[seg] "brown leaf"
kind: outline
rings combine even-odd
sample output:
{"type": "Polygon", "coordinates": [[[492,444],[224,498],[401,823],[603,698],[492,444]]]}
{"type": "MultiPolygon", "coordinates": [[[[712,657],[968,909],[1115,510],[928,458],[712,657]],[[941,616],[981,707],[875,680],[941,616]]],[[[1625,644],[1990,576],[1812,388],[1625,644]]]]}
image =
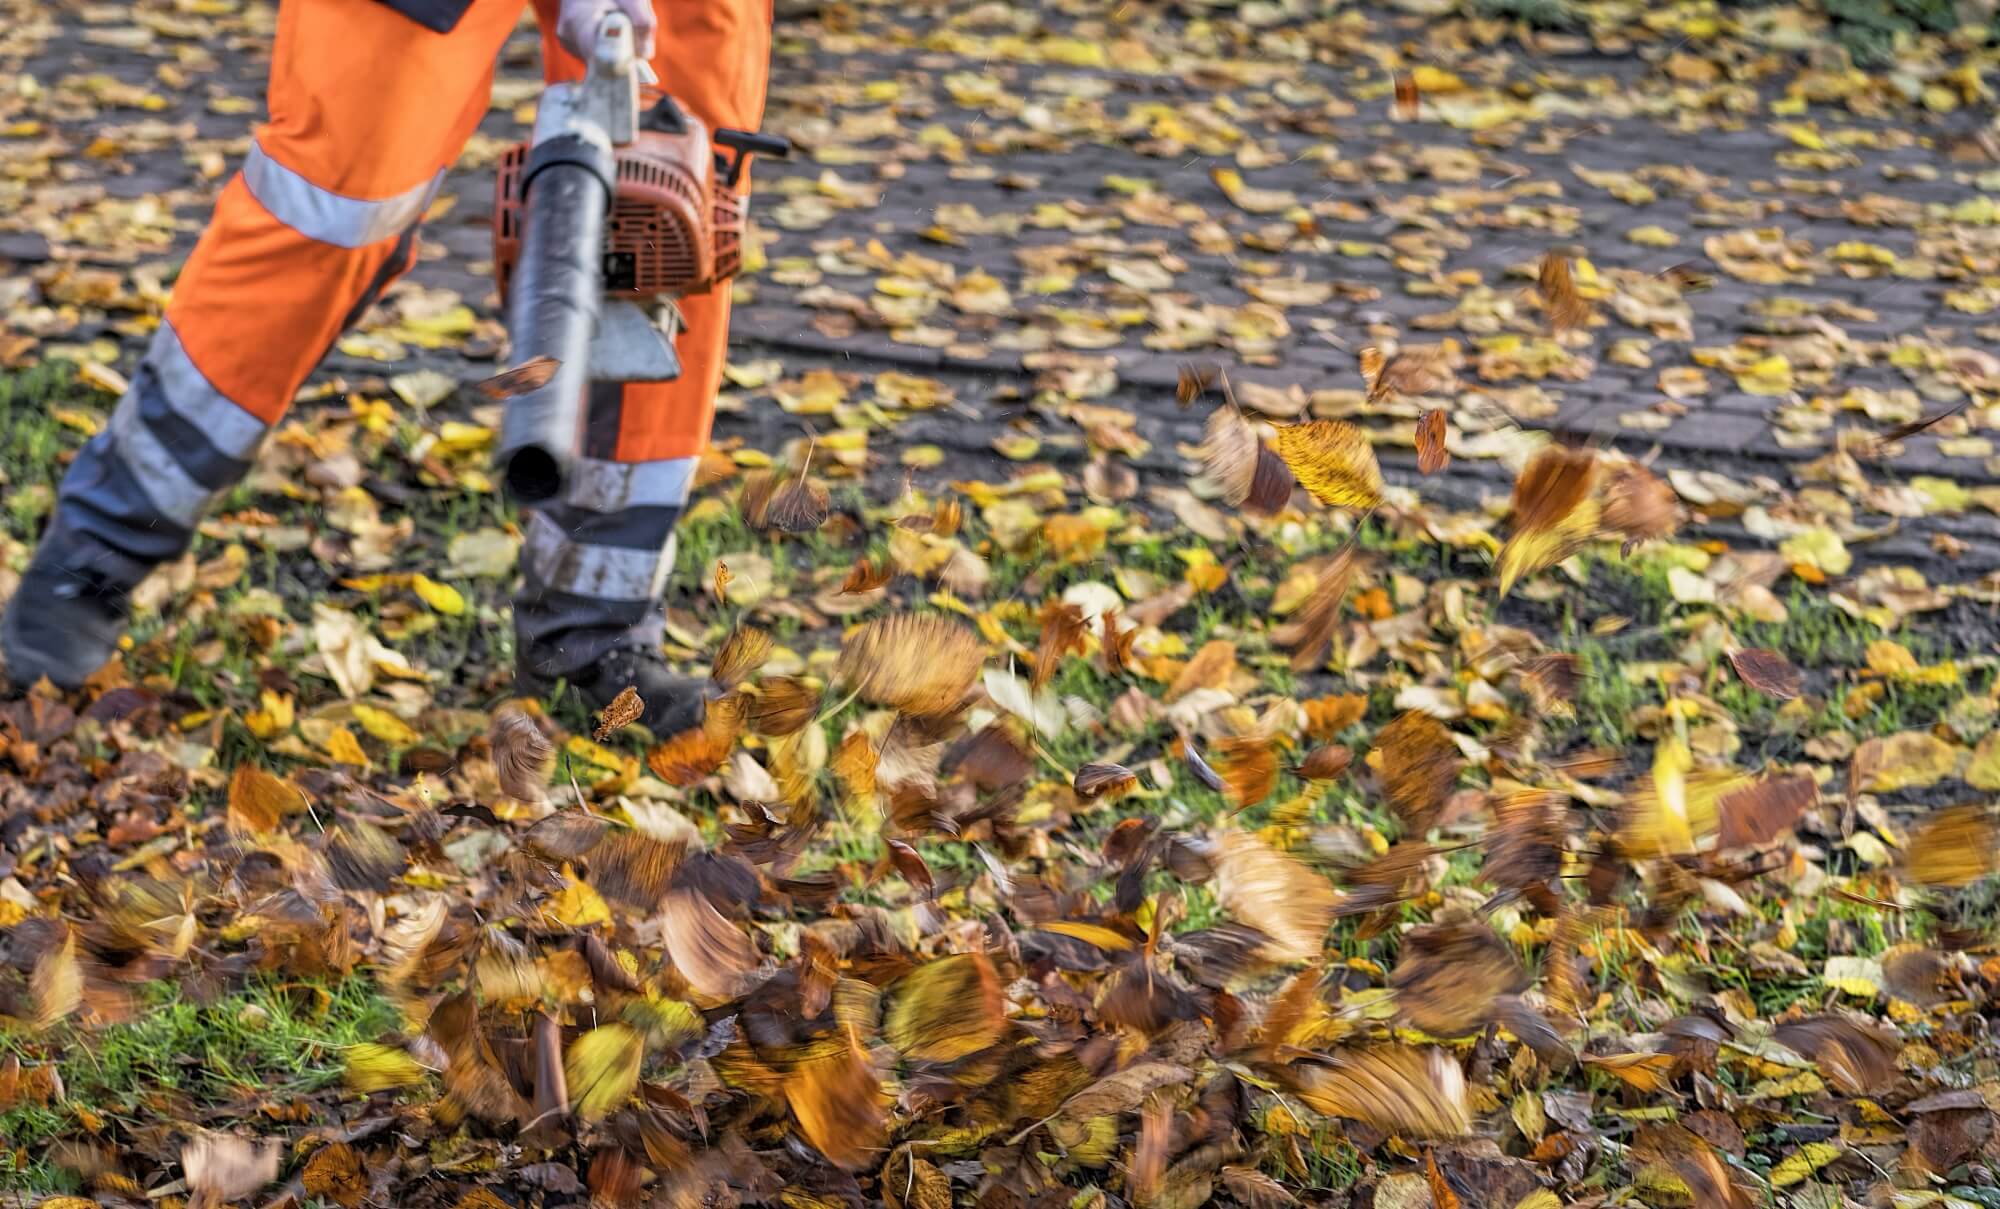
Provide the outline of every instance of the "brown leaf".
{"type": "Polygon", "coordinates": [[[712,682],[725,689],[733,689],[739,686],[760,668],[769,657],[773,644],[770,634],[765,630],[752,626],[739,625],[730,631],[715,659],[710,674],[712,682]]]}
{"type": "Polygon", "coordinates": [[[818,529],[826,520],[830,511],[830,495],[824,485],[812,479],[800,477],[791,479],[775,490],[763,512],[764,520],[769,527],[787,533],[805,533],[818,529]]]}
{"type": "Polygon", "coordinates": [[[886,585],[894,577],[894,569],[886,560],[879,564],[869,559],[864,558],[856,561],[850,569],[839,590],[841,594],[860,594],[873,591],[886,585]]]}
{"type": "Polygon", "coordinates": [[[1193,1075],[1184,1065],[1166,1061],[1142,1059],[1130,1066],[1106,1077],[1075,1093],[1063,1102],[1057,1116],[1072,1121],[1087,1121],[1091,1118],[1133,1111],[1151,1092],[1186,1081],[1193,1075]]]}
{"type": "Polygon", "coordinates": [[[1418,83],[1414,75],[1406,72],[1396,72],[1393,78],[1393,93],[1392,116],[1395,120],[1407,122],[1417,120],[1421,107],[1421,96],[1418,83]]]}
{"type": "Polygon", "coordinates": [[[1086,618],[1078,605],[1054,600],[1041,610],[1041,630],[1031,682],[1032,689],[1039,690],[1052,678],[1062,657],[1070,653],[1081,653],[1085,650],[1086,618]]]}
{"type": "Polygon", "coordinates": [[[1316,748],[1308,753],[1299,765],[1298,772],[1301,777],[1315,781],[1331,781],[1342,775],[1351,763],[1353,753],[1346,745],[1332,744],[1316,748]]]}
{"type": "Polygon", "coordinates": [[[1596,482],[1598,462],[1595,452],[1589,449],[1573,448],[1557,444],[1545,446],[1534,455],[1515,480],[1511,499],[1512,522],[1518,532],[1542,532],[1556,528],[1591,494],[1596,482]]]}
{"type": "Polygon", "coordinates": [[[1291,1209],[1301,1203],[1282,1184],[1254,1168],[1236,1165],[1225,1165],[1219,1173],[1227,1194],[1245,1209],[1291,1209]]]}
{"type": "Polygon", "coordinates": [[[660,912],[661,937],[674,969],[702,1001],[721,1003],[743,996],[754,986],[760,961],[757,951],[743,931],[718,912],[706,898],[688,889],[675,889],[666,896],[660,912]]]}
{"type": "Polygon", "coordinates": [[[1297,1063],[1288,1069],[1302,1100],[1317,1112],[1362,1122],[1388,1133],[1418,1139],[1463,1137],[1471,1131],[1472,1119],[1464,1074],[1457,1062],[1442,1050],[1394,1045],[1376,1045],[1339,1049],[1320,1063],[1297,1063]]]}
{"type": "Polygon", "coordinates": [[[303,1188],[310,1196],[340,1205],[344,1209],[358,1209],[368,1194],[370,1183],[362,1158],[351,1145],[342,1141],[335,1141],[316,1149],[307,1160],[301,1176],[303,1188]]]}
{"type": "Polygon", "coordinates": [[[554,753],[554,746],[534,718],[522,710],[510,707],[494,714],[488,738],[496,774],[501,788],[509,797],[532,804],[544,802],[547,777],[554,753]]]}
{"type": "Polygon", "coordinates": [[[611,824],[607,819],[575,809],[554,813],[536,822],[523,834],[523,840],[530,848],[553,860],[573,860],[592,850],[610,832],[611,824]]]}
{"type": "Polygon", "coordinates": [[[1223,795],[1234,810],[1241,811],[1262,802],[1275,790],[1280,770],[1275,744],[1260,735],[1230,737],[1217,740],[1210,749],[1213,768],[1224,784],[1223,795]]]}
{"type": "Polygon", "coordinates": [[[1897,426],[1877,435],[1878,447],[1890,445],[1920,433],[1964,409],[1971,401],[1969,397],[1946,409],[1897,426]]]}
{"type": "Polygon", "coordinates": [[[1594,1000],[1594,995],[1579,964],[1581,947],[1585,939],[1585,929],[1582,915],[1572,907],[1557,917],[1554,930],[1542,962],[1543,992],[1552,1008],[1570,1017],[1579,1017],[1594,1000]]]}
{"type": "Polygon", "coordinates": [[[978,675],[985,653],[984,645],[972,630],[940,614],[899,614],[869,622],[843,642],[835,673],[866,701],[919,716],[935,716],[951,712],[963,701],[978,675]]]}
{"type": "Polygon", "coordinates": [[[1496,997],[1525,990],[1529,980],[1510,946],[1482,922],[1467,921],[1423,925],[1405,934],[1400,957],[1390,979],[1398,1011],[1415,1029],[1440,1037],[1461,1036],[1485,1027],[1496,997]]]}
{"type": "Polygon", "coordinates": [[[66,925],[58,924],[56,934],[61,936],[61,943],[54,943],[52,936],[46,948],[35,960],[29,979],[29,991],[33,1009],[31,1022],[35,1028],[46,1030],[74,1012],[82,1003],[83,973],[76,952],[76,935],[66,925]]]}
{"type": "Polygon", "coordinates": [[[905,841],[890,838],[885,841],[887,859],[901,877],[919,891],[927,899],[935,894],[935,881],[930,869],[916,849],[905,841]]]}
{"type": "Polygon", "coordinates": [[[689,853],[688,843],[672,843],[632,831],[621,831],[606,837],[590,850],[590,884],[606,899],[644,914],[659,909],[689,853]]]}
{"type": "Polygon", "coordinates": [[[1586,1065],[1606,1072],[1641,1094],[1655,1094],[1669,1087],[1678,1060],[1675,1055],[1664,1053],[1622,1053],[1606,1055],[1582,1054],[1579,1059],[1586,1065]]]}
{"type": "Polygon", "coordinates": [[[1539,789],[1522,789],[1494,795],[1491,802],[1495,818],[1488,839],[1482,877],[1496,887],[1527,895],[1540,909],[1561,908],[1553,887],[1562,870],[1565,835],[1562,813],[1563,795],[1539,789]]]}
{"type": "Polygon", "coordinates": [[[1383,727],[1375,739],[1385,794],[1412,834],[1420,835],[1428,830],[1458,778],[1465,763],[1449,731],[1435,718],[1419,710],[1408,710],[1383,727]]]}
{"type": "Polygon", "coordinates": [[[1297,674],[1312,671],[1325,662],[1355,570],[1355,547],[1347,544],[1322,569],[1311,593],[1289,621],[1272,629],[1271,640],[1275,645],[1292,650],[1290,666],[1297,674]]]}
{"type": "Polygon", "coordinates": [[[1199,457],[1204,472],[1220,491],[1220,500],[1232,506],[1242,506],[1250,496],[1258,467],[1258,455],[1263,446],[1253,426],[1234,406],[1224,405],[1215,409],[1207,420],[1199,457]]]}
{"type": "Polygon", "coordinates": [[[249,763],[239,764],[230,781],[227,804],[226,824],[230,834],[239,836],[269,833],[276,830],[285,817],[306,810],[304,793],[289,781],[264,771],[249,763]]]}
{"type": "Polygon", "coordinates": [[[1623,536],[1629,546],[1670,536],[1679,526],[1679,499],[1672,487],[1637,462],[1623,462],[1613,467],[1606,485],[1602,519],[1606,528],[1623,536]]]}
{"type": "Polygon", "coordinates": [[[1799,696],[1803,683],[1802,673],[1777,651],[1761,648],[1744,648],[1728,652],[1729,662],[1745,684],[1779,700],[1792,700],[1799,696]]]}
{"type": "Polygon", "coordinates": [[[749,708],[746,693],[734,693],[708,704],[703,723],[671,737],[648,752],[647,766],[669,784],[681,787],[693,786],[715,772],[727,758],[741,732],[749,708]]]}
{"type": "Polygon", "coordinates": [[[1898,1077],[1897,1058],[1901,1048],[1899,1039],[1882,1029],[1861,1024],[1840,1016],[1817,1016],[1779,1025],[1772,1034],[1777,1042],[1815,1061],[1827,1083],[1848,1096],[1877,1095],[1887,1091],[1898,1077]]]}
{"type": "Polygon", "coordinates": [[[753,733],[770,738],[779,738],[793,734],[804,728],[817,715],[822,699],[822,692],[802,679],[791,677],[765,677],[748,692],[748,727],[753,733]]]}
{"type": "Polygon", "coordinates": [[[1729,1167],[1710,1144],[1687,1128],[1677,1124],[1643,1127],[1635,1137],[1632,1148],[1633,1158],[1643,1164],[1665,1166],[1686,1185],[1694,1209],[1750,1209],[1757,1201],[1753,1194],[1735,1185],[1729,1176],[1729,1167]]]}
{"type": "Polygon", "coordinates": [[[601,711],[598,724],[593,733],[594,740],[603,743],[623,728],[638,720],[644,712],[645,704],[639,695],[635,686],[628,685],[601,711]]]}
{"type": "Polygon", "coordinates": [[[539,356],[478,383],[475,389],[489,400],[501,402],[538,390],[549,382],[562,363],[558,360],[547,356],[539,356]]]}
{"type": "Polygon", "coordinates": [[[1164,699],[1171,703],[1198,689],[1220,689],[1226,687],[1237,670],[1236,648],[1234,643],[1220,639],[1212,639],[1204,644],[1181,669],[1167,689],[1164,699]]]}
{"type": "Polygon", "coordinates": [[[1389,359],[1376,347],[1364,347],[1359,354],[1360,371],[1368,387],[1368,401],[1375,404],[1397,396],[1425,396],[1441,390],[1448,385],[1452,377],[1441,348],[1406,349],[1389,359]]]}
{"type": "Polygon", "coordinates": [[[1261,949],[1270,960],[1281,962],[1307,962],[1320,956],[1325,933],[1333,921],[1340,896],[1324,878],[1295,859],[1276,850],[1249,832],[1229,831],[1220,838],[1216,870],[1216,901],[1230,916],[1263,930],[1268,939],[1261,949]]]}
{"type": "Polygon", "coordinates": [[[1931,1008],[1964,995],[1952,961],[1936,951],[1906,944],[1885,951],[1880,958],[1883,972],[1883,989],[1893,997],[1923,1008],[1931,1008]]]}
{"type": "Polygon", "coordinates": [[[793,1062],[783,1084],[784,1095],[805,1139],[836,1166],[852,1171],[879,1163],[881,1150],[888,1141],[885,1115],[879,1097],[880,1083],[857,1038],[851,1033],[811,1042],[803,1056],[793,1062]]]}
{"type": "Polygon", "coordinates": [[[1277,452],[1303,487],[1324,505],[1371,510],[1381,504],[1383,486],[1379,465],[1365,431],[1346,421],[1324,419],[1280,427],[1277,431],[1277,452]]]}
{"type": "Polygon", "coordinates": [[[1223,379],[1221,368],[1213,363],[1184,363],[1179,366],[1176,393],[1177,404],[1184,409],[1190,406],[1223,379]]]}
{"type": "Polygon", "coordinates": [[[1568,257],[1551,249],[1544,256],[1539,267],[1538,281],[1544,307],[1549,316],[1552,328],[1558,331],[1587,325],[1593,311],[1588,301],[1582,297],[1575,284],[1568,257]]]}
{"type": "Polygon", "coordinates": [[[1441,410],[1427,410],[1419,419],[1414,430],[1419,472],[1428,476],[1442,470],[1451,462],[1447,445],[1448,427],[1446,414],[1441,410]]]}
{"type": "Polygon", "coordinates": [[[1809,773],[1800,772],[1786,775],[1766,775],[1746,786],[1723,794],[1717,801],[1721,848],[1731,848],[1765,844],[1790,827],[1818,800],[1818,785],[1809,773]]]}
{"type": "Polygon", "coordinates": [[[1100,799],[1113,800],[1135,787],[1137,783],[1136,774],[1122,765],[1105,762],[1093,762],[1080,765],[1074,775],[1072,788],[1078,798],[1085,802],[1094,802],[1100,799]]]}
{"type": "Polygon", "coordinates": [[[1256,466],[1248,493],[1241,506],[1246,510],[1259,515],[1272,516],[1282,511],[1290,502],[1293,492],[1299,485],[1293,473],[1281,457],[1269,447],[1259,443],[1256,466]]]}

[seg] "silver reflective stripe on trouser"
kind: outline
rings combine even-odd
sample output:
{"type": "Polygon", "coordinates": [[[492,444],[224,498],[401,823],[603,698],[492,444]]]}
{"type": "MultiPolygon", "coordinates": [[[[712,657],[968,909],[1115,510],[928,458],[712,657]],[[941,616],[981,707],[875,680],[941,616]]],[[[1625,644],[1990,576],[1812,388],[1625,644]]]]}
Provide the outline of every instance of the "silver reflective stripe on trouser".
{"type": "Polygon", "coordinates": [[[316,186],[301,175],[270,157],[255,141],[241,171],[248,190],[269,213],[290,228],[313,240],[345,248],[360,248],[398,235],[423,215],[443,182],[443,169],[434,178],[386,199],[370,200],[351,198],[316,186]]]}
{"type": "Polygon", "coordinates": [[[681,506],[686,503],[699,459],[692,457],[657,461],[625,463],[586,458],[578,460],[566,490],[564,502],[573,507],[596,513],[616,513],[632,507],[655,506],[681,506]]]}
{"type": "Polygon", "coordinates": [[[523,553],[533,582],[540,588],[596,600],[647,603],[659,599],[674,562],[673,518],[687,499],[698,458],[685,458],[642,463],[619,463],[593,459],[580,459],[560,506],[530,512],[523,553]]]}
{"type": "Polygon", "coordinates": [[[238,462],[250,462],[269,429],[256,417],[212,386],[190,359],[172,326],[163,322],[106,428],[112,448],[164,519],[191,530],[210,502],[228,484],[202,481],[195,468],[217,455],[238,462]],[[158,399],[193,435],[167,437],[142,415],[143,401],[150,396],[158,399]],[[189,442],[206,444],[205,450],[189,447],[189,442]]]}
{"type": "Polygon", "coordinates": [[[531,512],[523,551],[531,572],[542,587],[594,599],[621,601],[651,601],[664,592],[665,580],[673,564],[674,540],[670,534],[663,548],[649,550],[583,543],[571,540],[547,514],[531,512]]]}

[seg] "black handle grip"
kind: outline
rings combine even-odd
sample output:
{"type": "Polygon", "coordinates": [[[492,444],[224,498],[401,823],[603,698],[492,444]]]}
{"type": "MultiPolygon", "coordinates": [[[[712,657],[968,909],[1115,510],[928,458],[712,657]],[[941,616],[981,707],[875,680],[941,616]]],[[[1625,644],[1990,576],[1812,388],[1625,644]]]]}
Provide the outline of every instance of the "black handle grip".
{"type": "Polygon", "coordinates": [[[788,159],[792,149],[789,139],[782,136],[727,128],[718,128],[713,135],[714,144],[736,151],[735,157],[723,164],[723,180],[729,186],[734,188],[749,157],[753,153],[788,159]]]}

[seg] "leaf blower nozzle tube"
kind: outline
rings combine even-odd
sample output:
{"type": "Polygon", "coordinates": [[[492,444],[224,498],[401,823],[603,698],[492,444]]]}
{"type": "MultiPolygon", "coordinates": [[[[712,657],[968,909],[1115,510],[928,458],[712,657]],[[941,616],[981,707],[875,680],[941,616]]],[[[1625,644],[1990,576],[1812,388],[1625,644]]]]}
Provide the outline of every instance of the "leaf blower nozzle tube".
{"type": "Polygon", "coordinates": [[[535,146],[524,174],[525,207],[520,256],[508,286],[507,325],[515,364],[546,356],[558,365],[545,385],[507,401],[497,455],[507,492],[523,503],[543,502],[561,495],[580,451],[591,376],[590,350],[603,296],[601,253],[606,217],[613,194],[614,161],[609,149],[572,134],[547,140],[535,146]]]}

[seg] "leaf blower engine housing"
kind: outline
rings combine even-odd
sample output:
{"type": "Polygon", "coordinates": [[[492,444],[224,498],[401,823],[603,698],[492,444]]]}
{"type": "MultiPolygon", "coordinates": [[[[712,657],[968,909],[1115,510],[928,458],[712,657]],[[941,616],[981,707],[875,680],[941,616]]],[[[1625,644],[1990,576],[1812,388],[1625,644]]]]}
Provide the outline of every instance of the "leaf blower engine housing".
{"type": "MultiPolygon", "coordinates": [[[[738,185],[750,152],[783,155],[790,147],[781,137],[724,129],[711,133],[701,121],[665,95],[643,114],[633,142],[615,147],[616,190],[606,222],[602,264],[605,296],[647,302],[704,293],[741,269],[747,205],[738,185]]],[[[525,175],[532,146],[524,141],[505,152],[498,166],[493,226],[495,271],[503,300],[521,252],[526,203],[525,175]]]]}

